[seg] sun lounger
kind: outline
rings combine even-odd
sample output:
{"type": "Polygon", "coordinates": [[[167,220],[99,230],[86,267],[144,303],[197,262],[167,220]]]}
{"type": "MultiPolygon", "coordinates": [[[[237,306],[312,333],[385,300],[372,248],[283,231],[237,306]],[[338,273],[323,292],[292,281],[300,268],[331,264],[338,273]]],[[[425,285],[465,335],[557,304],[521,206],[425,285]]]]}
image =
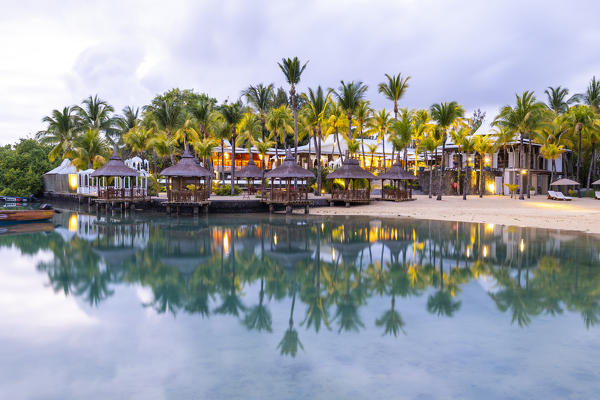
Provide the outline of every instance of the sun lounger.
{"type": "Polygon", "coordinates": [[[547,198],[551,200],[563,200],[559,198],[558,198],[556,194],[556,192],[548,190],[547,194],[547,198]]]}
{"type": "Polygon", "coordinates": [[[567,196],[566,196],[561,192],[555,192],[555,196],[556,195],[558,199],[567,201],[571,201],[572,199],[571,197],[567,196]]]}
{"type": "Polygon", "coordinates": [[[596,200],[600,200],[600,192],[596,191],[595,194],[595,198],[596,200]]]}

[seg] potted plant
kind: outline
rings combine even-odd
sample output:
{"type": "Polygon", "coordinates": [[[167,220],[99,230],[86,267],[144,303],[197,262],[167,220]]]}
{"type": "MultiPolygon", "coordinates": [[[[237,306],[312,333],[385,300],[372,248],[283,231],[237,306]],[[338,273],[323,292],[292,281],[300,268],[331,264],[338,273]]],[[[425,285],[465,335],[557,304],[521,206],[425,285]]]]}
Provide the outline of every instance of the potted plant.
{"type": "Polygon", "coordinates": [[[511,196],[512,199],[518,188],[518,184],[511,184],[505,183],[504,185],[509,189],[511,196]]]}
{"type": "Polygon", "coordinates": [[[530,196],[535,196],[536,192],[535,187],[531,186],[530,189],[530,196]]]}

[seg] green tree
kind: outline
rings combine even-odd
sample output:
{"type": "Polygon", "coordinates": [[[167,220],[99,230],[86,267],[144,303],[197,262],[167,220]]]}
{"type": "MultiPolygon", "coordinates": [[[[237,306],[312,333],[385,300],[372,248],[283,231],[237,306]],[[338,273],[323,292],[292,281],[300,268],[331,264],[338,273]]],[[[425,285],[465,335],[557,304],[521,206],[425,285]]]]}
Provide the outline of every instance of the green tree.
{"type": "Polygon", "coordinates": [[[266,114],[271,106],[274,94],[274,88],[273,83],[265,86],[262,83],[255,86],[251,85],[241,93],[247,100],[258,112],[260,117],[260,122],[262,129],[261,133],[262,135],[262,140],[264,141],[266,137],[266,114]]]}
{"type": "Polygon", "coordinates": [[[235,189],[234,185],[235,179],[235,155],[237,131],[237,127],[244,115],[243,108],[241,101],[237,102],[223,105],[221,108],[221,113],[223,117],[230,129],[231,133],[232,158],[231,159],[231,195],[234,196],[235,194],[235,189]]]}
{"type": "Polygon", "coordinates": [[[316,197],[321,195],[321,189],[322,181],[321,172],[322,168],[321,163],[321,155],[322,133],[323,124],[326,118],[326,113],[331,100],[330,92],[325,95],[321,86],[318,86],[315,92],[312,88],[308,88],[308,95],[304,93],[302,95],[306,103],[310,120],[313,122],[314,126],[314,135],[313,135],[318,162],[317,165],[317,190],[315,193],[316,197]]]}
{"type": "Polygon", "coordinates": [[[62,111],[55,109],[50,116],[44,117],[42,121],[48,124],[45,130],[39,131],[36,136],[44,144],[49,144],[54,146],[48,155],[49,160],[52,162],[59,157],[62,158],[63,154],[71,149],[72,143],[77,135],[79,128],[77,124],[76,116],[72,107],[64,107],[62,111]]]}
{"type": "Polygon", "coordinates": [[[391,75],[385,74],[386,80],[387,81],[379,83],[378,88],[378,92],[382,94],[389,100],[393,102],[394,119],[397,119],[398,113],[398,104],[399,100],[403,97],[409,87],[408,82],[411,77],[409,76],[403,78],[401,72],[396,75],[391,75]]]}
{"type": "Polygon", "coordinates": [[[295,149],[294,154],[297,160],[298,136],[298,111],[296,95],[296,87],[299,83],[302,75],[308,63],[301,64],[300,60],[296,57],[292,58],[283,58],[281,62],[278,65],[283,73],[288,84],[290,84],[290,92],[291,106],[294,118],[294,145],[295,149]]]}
{"type": "Polygon", "coordinates": [[[354,81],[347,83],[341,80],[341,84],[336,91],[335,89],[333,92],[337,99],[339,105],[346,115],[348,120],[348,138],[353,140],[352,129],[352,125],[353,115],[365,97],[368,86],[363,84],[361,81],[354,81]]]}

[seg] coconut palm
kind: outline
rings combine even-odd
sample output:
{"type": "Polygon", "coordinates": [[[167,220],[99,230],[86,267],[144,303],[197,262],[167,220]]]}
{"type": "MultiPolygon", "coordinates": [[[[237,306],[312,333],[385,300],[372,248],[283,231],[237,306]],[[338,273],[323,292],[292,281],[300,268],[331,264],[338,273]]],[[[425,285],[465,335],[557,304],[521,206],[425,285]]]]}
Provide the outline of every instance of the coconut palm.
{"type": "MultiPolygon", "coordinates": [[[[433,153],[438,147],[440,143],[440,139],[439,141],[432,132],[433,129],[421,139],[419,143],[420,148],[423,149],[426,166],[429,164],[428,154],[433,153]]],[[[432,185],[433,167],[432,163],[429,167],[429,193],[428,193],[430,200],[432,197],[432,185]]]]}
{"type": "Polygon", "coordinates": [[[388,133],[391,129],[390,113],[383,109],[373,115],[369,122],[369,127],[373,133],[377,135],[378,140],[382,142],[383,164],[383,172],[387,171],[386,170],[385,154],[385,142],[387,138],[388,133]]]}
{"type": "Polygon", "coordinates": [[[50,161],[54,161],[57,157],[61,156],[70,149],[79,129],[75,118],[74,109],[70,107],[64,107],[62,111],[56,109],[52,111],[51,115],[43,118],[42,121],[48,124],[45,130],[39,131],[36,136],[42,143],[54,145],[48,157],[50,161]]]}
{"type": "Polygon", "coordinates": [[[266,113],[271,106],[274,93],[274,87],[272,83],[266,86],[261,83],[255,86],[251,85],[242,92],[242,95],[246,97],[247,101],[258,111],[260,118],[260,122],[262,129],[262,139],[264,142],[266,135],[266,113]]]}
{"type": "MultiPolygon", "coordinates": [[[[533,92],[526,91],[521,95],[515,95],[517,104],[513,107],[507,105],[503,107],[492,123],[492,125],[507,129],[515,133],[520,135],[520,150],[519,169],[525,164],[524,155],[524,146],[523,141],[524,137],[532,138],[534,132],[543,124],[546,117],[547,107],[542,103],[537,101],[533,92]]],[[[529,159],[526,165],[527,172],[530,172],[532,147],[531,149],[531,140],[529,140],[529,159]]],[[[525,184],[525,179],[521,179],[520,199],[524,200],[525,184]]],[[[528,189],[527,196],[530,196],[528,189]]]]}
{"type": "Polygon", "coordinates": [[[79,123],[83,129],[91,128],[96,129],[105,134],[112,143],[118,142],[118,138],[115,137],[118,131],[115,127],[115,119],[112,118],[111,113],[114,112],[114,108],[105,101],[96,96],[90,96],[82,101],[82,106],[75,106],[74,109],[77,115],[79,123]]]}
{"type": "MultiPolygon", "coordinates": [[[[230,137],[231,132],[231,128],[224,119],[221,113],[216,113],[216,117],[212,126],[212,135],[220,144],[221,151],[220,154],[220,159],[221,175],[225,174],[224,173],[224,141],[230,137]]],[[[224,179],[221,179],[221,186],[225,185],[224,184],[224,179]]]]}
{"type": "Polygon", "coordinates": [[[407,169],[407,146],[412,142],[413,126],[413,114],[409,111],[405,109],[402,109],[400,119],[392,121],[391,126],[392,132],[391,139],[392,143],[397,143],[394,147],[393,151],[398,150],[398,159],[400,159],[400,149],[404,149],[404,168],[407,169]]]}
{"type": "Polygon", "coordinates": [[[115,123],[118,128],[120,136],[122,137],[130,131],[130,130],[140,126],[141,122],[139,111],[139,108],[135,108],[131,106],[127,106],[122,109],[123,114],[119,116],[115,119],[115,123]]]}
{"type": "Polygon", "coordinates": [[[261,194],[265,193],[264,192],[264,185],[265,177],[264,179],[265,169],[265,160],[267,159],[269,150],[274,146],[275,146],[275,142],[268,140],[260,141],[260,140],[255,143],[256,148],[258,152],[261,156],[261,170],[262,174],[261,185],[261,194]]]}
{"type": "Polygon", "coordinates": [[[296,91],[296,85],[300,83],[301,76],[307,66],[308,62],[301,65],[300,60],[296,57],[292,58],[283,58],[281,62],[278,65],[283,73],[290,87],[290,97],[294,119],[294,143],[295,149],[294,153],[297,160],[298,136],[298,121],[296,91]]]}
{"type": "Polygon", "coordinates": [[[246,147],[251,157],[252,157],[251,148],[255,143],[257,139],[261,136],[262,129],[261,122],[259,118],[256,114],[249,112],[243,114],[243,116],[241,120],[238,125],[238,133],[236,145],[242,147],[246,147]]]}
{"type": "MultiPolygon", "coordinates": [[[[163,134],[169,141],[183,123],[183,110],[180,104],[171,100],[164,100],[155,105],[148,106],[146,110],[148,114],[148,116],[156,126],[156,131],[163,134]]],[[[173,165],[175,161],[172,153],[169,156],[173,165]]]]}
{"type": "MultiPolygon", "coordinates": [[[[462,142],[462,149],[465,154],[466,164],[465,177],[469,170],[469,159],[471,154],[475,152],[476,135],[471,135],[465,137],[462,142]]],[[[463,200],[466,200],[469,190],[469,185],[466,184],[466,178],[463,193],[463,200]]]]}
{"type": "Polygon", "coordinates": [[[494,143],[490,135],[475,135],[474,149],[479,153],[480,157],[480,163],[479,186],[479,198],[483,197],[484,188],[483,181],[484,159],[486,155],[492,153],[494,150],[494,143]]]}
{"type": "Polygon", "coordinates": [[[387,99],[393,102],[394,119],[397,119],[398,115],[398,101],[402,98],[409,86],[408,83],[411,77],[409,76],[403,78],[401,72],[396,75],[391,75],[385,74],[386,81],[378,84],[378,92],[383,94],[387,99]]]}
{"type": "Polygon", "coordinates": [[[154,128],[147,128],[143,126],[138,125],[138,126],[131,128],[127,133],[123,135],[123,140],[133,153],[138,154],[141,158],[145,158],[146,152],[150,147],[150,143],[151,139],[155,136],[154,128]]]}
{"type": "Polygon", "coordinates": [[[65,154],[68,158],[72,159],[73,164],[80,169],[89,169],[95,166],[97,167],[105,162],[105,157],[108,155],[109,147],[105,140],[101,136],[98,129],[88,128],[85,132],[74,139],[72,149],[65,154]]]}
{"type": "Polygon", "coordinates": [[[152,148],[158,158],[164,160],[169,158],[174,165],[174,156],[177,152],[177,146],[178,144],[174,137],[168,137],[164,131],[159,133],[155,133],[148,143],[149,148],[152,148]]]}
{"type": "Polygon", "coordinates": [[[196,130],[200,135],[203,138],[210,136],[212,125],[214,122],[216,114],[214,110],[213,102],[203,99],[191,106],[189,109],[190,114],[197,126],[196,130]]]}
{"type": "Polygon", "coordinates": [[[328,127],[326,133],[326,137],[333,133],[337,144],[340,159],[343,161],[343,155],[340,142],[339,135],[340,131],[344,132],[343,131],[346,126],[345,122],[343,120],[343,111],[340,105],[336,102],[332,102],[328,110],[329,116],[327,119],[327,123],[328,127]]]}
{"type": "MultiPolygon", "coordinates": [[[[450,131],[450,136],[453,142],[457,147],[457,151],[460,155],[461,161],[457,169],[458,173],[457,181],[459,186],[457,192],[459,194],[462,186],[464,192],[465,179],[461,180],[461,171],[464,166],[464,154],[462,151],[462,145],[465,138],[471,134],[471,130],[468,125],[464,124],[464,125],[450,131]]],[[[464,175],[463,173],[463,177],[466,177],[466,170],[464,175]]]]}
{"type": "Polygon", "coordinates": [[[352,131],[352,122],[353,116],[365,96],[368,86],[363,84],[361,81],[354,81],[347,83],[341,80],[341,84],[336,91],[335,89],[333,92],[337,99],[339,105],[346,115],[348,120],[348,136],[351,140],[353,138],[352,131]]]}
{"type": "MultiPolygon", "coordinates": [[[[595,116],[592,106],[582,105],[576,105],[578,106],[571,107],[566,115],[566,121],[570,126],[577,137],[578,141],[576,177],[577,181],[581,183],[580,178],[580,169],[582,165],[582,133],[585,132],[586,134],[593,128],[595,116]]],[[[581,192],[579,188],[579,195],[581,198],[581,192]]]]}
{"type": "Polygon", "coordinates": [[[447,103],[445,102],[433,104],[430,109],[431,116],[432,118],[442,130],[442,147],[441,164],[437,200],[442,200],[442,184],[445,167],[444,156],[445,158],[445,145],[447,138],[447,129],[458,120],[464,116],[464,110],[455,100],[447,103]]]}
{"type": "Polygon", "coordinates": [[[314,140],[317,159],[317,190],[315,193],[316,197],[321,195],[321,169],[321,156],[322,132],[323,124],[326,118],[326,112],[331,101],[330,93],[325,94],[321,86],[318,86],[315,92],[312,88],[308,88],[308,94],[303,93],[302,95],[305,101],[309,111],[308,113],[315,126],[314,140]]]}
{"type": "MultiPolygon", "coordinates": [[[[282,105],[269,111],[266,116],[266,127],[271,132],[274,137],[276,142],[279,142],[283,147],[285,144],[286,135],[294,132],[294,128],[291,125],[294,119],[293,113],[287,105],[282,105]]],[[[276,159],[278,163],[278,145],[275,146],[276,154],[276,159]]],[[[297,123],[297,116],[296,121],[297,123]]]]}
{"type": "Polygon", "coordinates": [[[370,121],[371,115],[373,111],[370,107],[370,101],[361,101],[358,105],[355,112],[355,123],[358,137],[360,136],[363,161],[363,166],[366,166],[366,155],[364,145],[364,129],[365,125],[370,121]]]}
{"type": "MultiPolygon", "coordinates": [[[[500,127],[495,130],[494,134],[496,138],[495,141],[495,146],[498,148],[503,148],[504,155],[507,155],[507,145],[512,144],[514,140],[515,133],[511,130],[504,127],[500,127]]],[[[506,169],[507,165],[507,161],[503,163],[502,174],[501,189],[501,194],[504,194],[505,174],[506,169]]]]}
{"type": "Polygon", "coordinates": [[[212,165],[211,161],[213,148],[217,145],[214,139],[210,138],[206,138],[202,139],[197,138],[197,139],[191,141],[192,146],[196,154],[202,161],[203,166],[207,169],[212,172],[212,165]]]}
{"type": "Polygon", "coordinates": [[[600,81],[596,80],[595,75],[590,82],[587,88],[585,93],[580,93],[573,96],[573,100],[578,102],[584,105],[591,107],[595,114],[600,114],[600,81]]]}
{"type": "Polygon", "coordinates": [[[231,161],[231,195],[233,196],[235,193],[234,180],[235,182],[235,154],[237,131],[237,127],[244,115],[243,110],[243,106],[240,100],[237,102],[223,105],[221,108],[221,113],[228,126],[230,127],[231,135],[232,156],[231,161]]]}
{"type": "Polygon", "coordinates": [[[545,91],[547,98],[547,102],[546,107],[550,110],[557,116],[563,114],[568,111],[570,105],[574,100],[574,98],[567,98],[569,90],[560,86],[555,87],[548,87],[545,91]]]}
{"type": "Polygon", "coordinates": [[[200,140],[200,135],[193,126],[193,122],[190,115],[184,115],[184,122],[182,123],[174,134],[175,140],[179,143],[184,143],[184,145],[187,149],[188,143],[196,142],[200,140]]]}

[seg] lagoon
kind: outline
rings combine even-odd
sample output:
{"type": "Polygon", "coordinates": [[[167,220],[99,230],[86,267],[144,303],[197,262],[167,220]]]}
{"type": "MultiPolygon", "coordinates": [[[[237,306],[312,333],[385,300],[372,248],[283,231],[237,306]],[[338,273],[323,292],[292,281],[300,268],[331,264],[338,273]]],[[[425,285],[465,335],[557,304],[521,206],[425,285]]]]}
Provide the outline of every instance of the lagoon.
{"type": "Polygon", "coordinates": [[[451,398],[524,399],[537,398],[596,398],[600,366],[600,264],[597,236],[569,232],[456,222],[372,218],[239,215],[170,219],[159,216],[109,216],[66,210],[38,232],[0,234],[0,398],[93,399],[117,398],[164,399],[205,398],[216,399],[451,398]]]}

